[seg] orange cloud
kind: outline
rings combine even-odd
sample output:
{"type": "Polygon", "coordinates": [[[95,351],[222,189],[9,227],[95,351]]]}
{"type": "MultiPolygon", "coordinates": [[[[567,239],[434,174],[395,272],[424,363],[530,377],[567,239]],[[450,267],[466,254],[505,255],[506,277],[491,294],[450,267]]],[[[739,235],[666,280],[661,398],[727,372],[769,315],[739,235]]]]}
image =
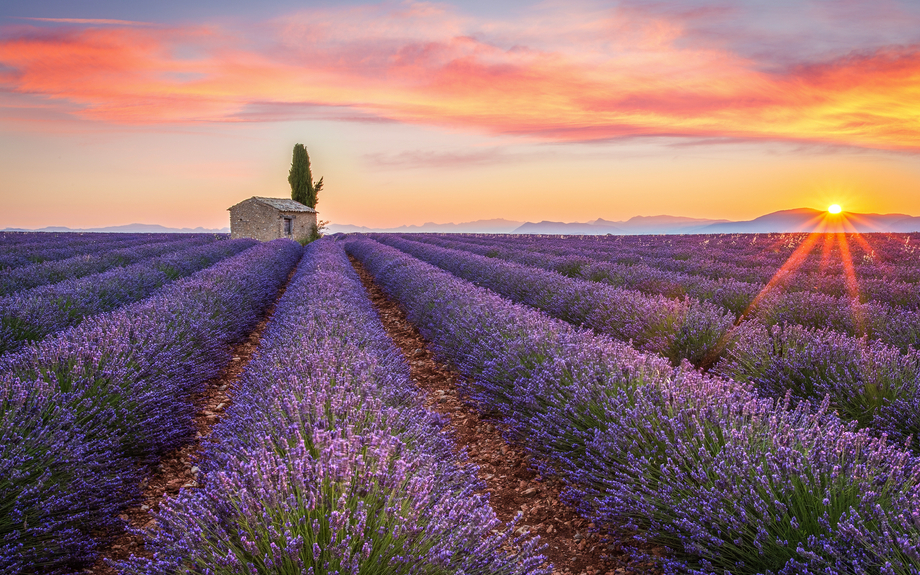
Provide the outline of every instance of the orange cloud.
{"type": "Polygon", "coordinates": [[[60,103],[63,110],[91,120],[122,124],[270,121],[315,115],[359,121],[393,121],[437,125],[556,141],[576,141],[642,136],[787,140],[913,151],[920,149],[920,48],[888,49],[771,72],[723,48],[685,41],[681,20],[627,11],[543,11],[522,22],[478,21],[458,15],[438,5],[411,3],[397,6],[363,6],[303,13],[234,30],[216,27],[139,28],[112,22],[109,27],[63,28],[13,27],[0,32],[0,83],[4,90],[60,103]]]}

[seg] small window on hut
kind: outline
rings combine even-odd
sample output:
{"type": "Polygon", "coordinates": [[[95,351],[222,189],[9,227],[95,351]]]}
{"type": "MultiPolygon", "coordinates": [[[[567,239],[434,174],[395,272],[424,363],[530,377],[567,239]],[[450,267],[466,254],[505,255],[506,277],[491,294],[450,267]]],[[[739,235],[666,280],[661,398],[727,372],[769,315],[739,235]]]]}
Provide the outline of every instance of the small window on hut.
{"type": "Polygon", "coordinates": [[[284,234],[287,235],[291,235],[292,231],[292,219],[285,216],[284,221],[284,234]]]}

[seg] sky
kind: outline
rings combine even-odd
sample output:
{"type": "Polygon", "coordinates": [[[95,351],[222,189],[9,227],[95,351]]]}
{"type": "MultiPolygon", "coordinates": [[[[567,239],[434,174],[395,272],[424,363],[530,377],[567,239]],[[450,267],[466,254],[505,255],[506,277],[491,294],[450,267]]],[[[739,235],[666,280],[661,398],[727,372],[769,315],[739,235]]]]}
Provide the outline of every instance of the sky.
{"type": "Polygon", "coordinates": [[[920,215],[920,3],[915,0],[576,1],[361,2],[168,0],[155,2],[6,0],[0,7],[0,227],[90,227],[136,223],[215,228],[228,226],[227,207],[251,196],[290,197],[287,175],[295,142],[307,145],[315,178],[325,178],[317,208],[323,221],[376,227],[500,218],[521,221],[582,221],[662,215],[744,220],[777,210],[840,204],[847,211],[920,215]]]}

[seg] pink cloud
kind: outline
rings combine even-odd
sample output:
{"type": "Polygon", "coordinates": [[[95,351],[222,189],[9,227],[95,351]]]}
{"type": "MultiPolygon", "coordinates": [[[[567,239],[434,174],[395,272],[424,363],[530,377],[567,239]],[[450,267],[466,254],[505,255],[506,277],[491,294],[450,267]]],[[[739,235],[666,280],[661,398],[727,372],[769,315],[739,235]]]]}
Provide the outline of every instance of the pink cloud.
{"type": "Polygon", "coordinates": [[[695,13],[670,15],[632,9],[605,11],[589,7],[574,11],[547,5],[526,20],[479,22],[436,4],[408,3],[312,11],[236,29],[213,27],[136,28],[131,26],[46,28],[16,27],[0,31],[0,85],[4,90],[56,102],[68,113],[104,123],[135,124],[270,121],[319,117],[357,121],[398,121],[521,136],[550,141],[577,141],[645,136],[785,140],[889,149],[920,150],[920,126],[916,120],[920,86],[920,48],[885,49],[768,73],[757,63],[715,45],[686,41],[686,22],[707,16],[695,13]]]}

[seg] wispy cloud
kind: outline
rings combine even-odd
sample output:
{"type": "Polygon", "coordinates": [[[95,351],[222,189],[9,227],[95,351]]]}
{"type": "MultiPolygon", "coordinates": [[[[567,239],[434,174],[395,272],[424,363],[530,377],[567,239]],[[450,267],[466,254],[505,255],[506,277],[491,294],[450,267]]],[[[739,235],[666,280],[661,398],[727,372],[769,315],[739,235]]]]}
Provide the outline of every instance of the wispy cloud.
{"type": "Polygon", "coordinates": [[[228,116],[225,121],[234,122],[276,122],[298,120],[312,120],[335,121],[380,124],[378,123],[393,123],[398,121],[371,111],[373,106],[360,104],[346,105],[336,105],[314,102],[253,101],[246,103],[242,109],[228,116]]]}
{"type": "MultiPolygon", "coordinates": [[[[824,145],[920,151],[920,45],[868,45],[802,61],[757,59],[758,50],[737,50],[738,32],[715,33],[740,17],[732,6],[703,2],[672,11],[657,5],[622,4],[615,8],[543,4],[523,18],[502,21],[471,18],[443,5],[409,2],[307,11],[235,28],[208,26],[140,28],[114,21],[65,21],[84,26],[40,27],[19,26],[0,29],[0,88],[61,103],[62,108],[94,121],[129,124],[277,121],[303,119],[415,123],[560,142],[649,137],[794,141],[824,145]]],[[[839,20],[863,13],[852,6],[814,17],[839,20]]],[[[875,20],[890,22],[893,8],[875,20]]]]}
{"type": "Polygon", "coordinates": [[[49,18],[27,17],[12,17],[16,19],[21,20],[63,24],[94,25],[132,26],[139,26],[143,27],[150,26],[154,26],[157,24],[146,22],[133,21],[113,19],[91,19],[69,18],[49,18]]]}
{"type": "Polygon", "coordinates": [[[364,160],[376,168],[418,169],[423,168],[467,168],[471,166],[496,165],[512,163],[531,160],[539,156],[548,156],[548,153],[533,152],[524,154],[518,153],[509,153],[506,149],[494,148],[454,151],[410,150],[386,154],[382,153],[366,154],[364,160]]]}

